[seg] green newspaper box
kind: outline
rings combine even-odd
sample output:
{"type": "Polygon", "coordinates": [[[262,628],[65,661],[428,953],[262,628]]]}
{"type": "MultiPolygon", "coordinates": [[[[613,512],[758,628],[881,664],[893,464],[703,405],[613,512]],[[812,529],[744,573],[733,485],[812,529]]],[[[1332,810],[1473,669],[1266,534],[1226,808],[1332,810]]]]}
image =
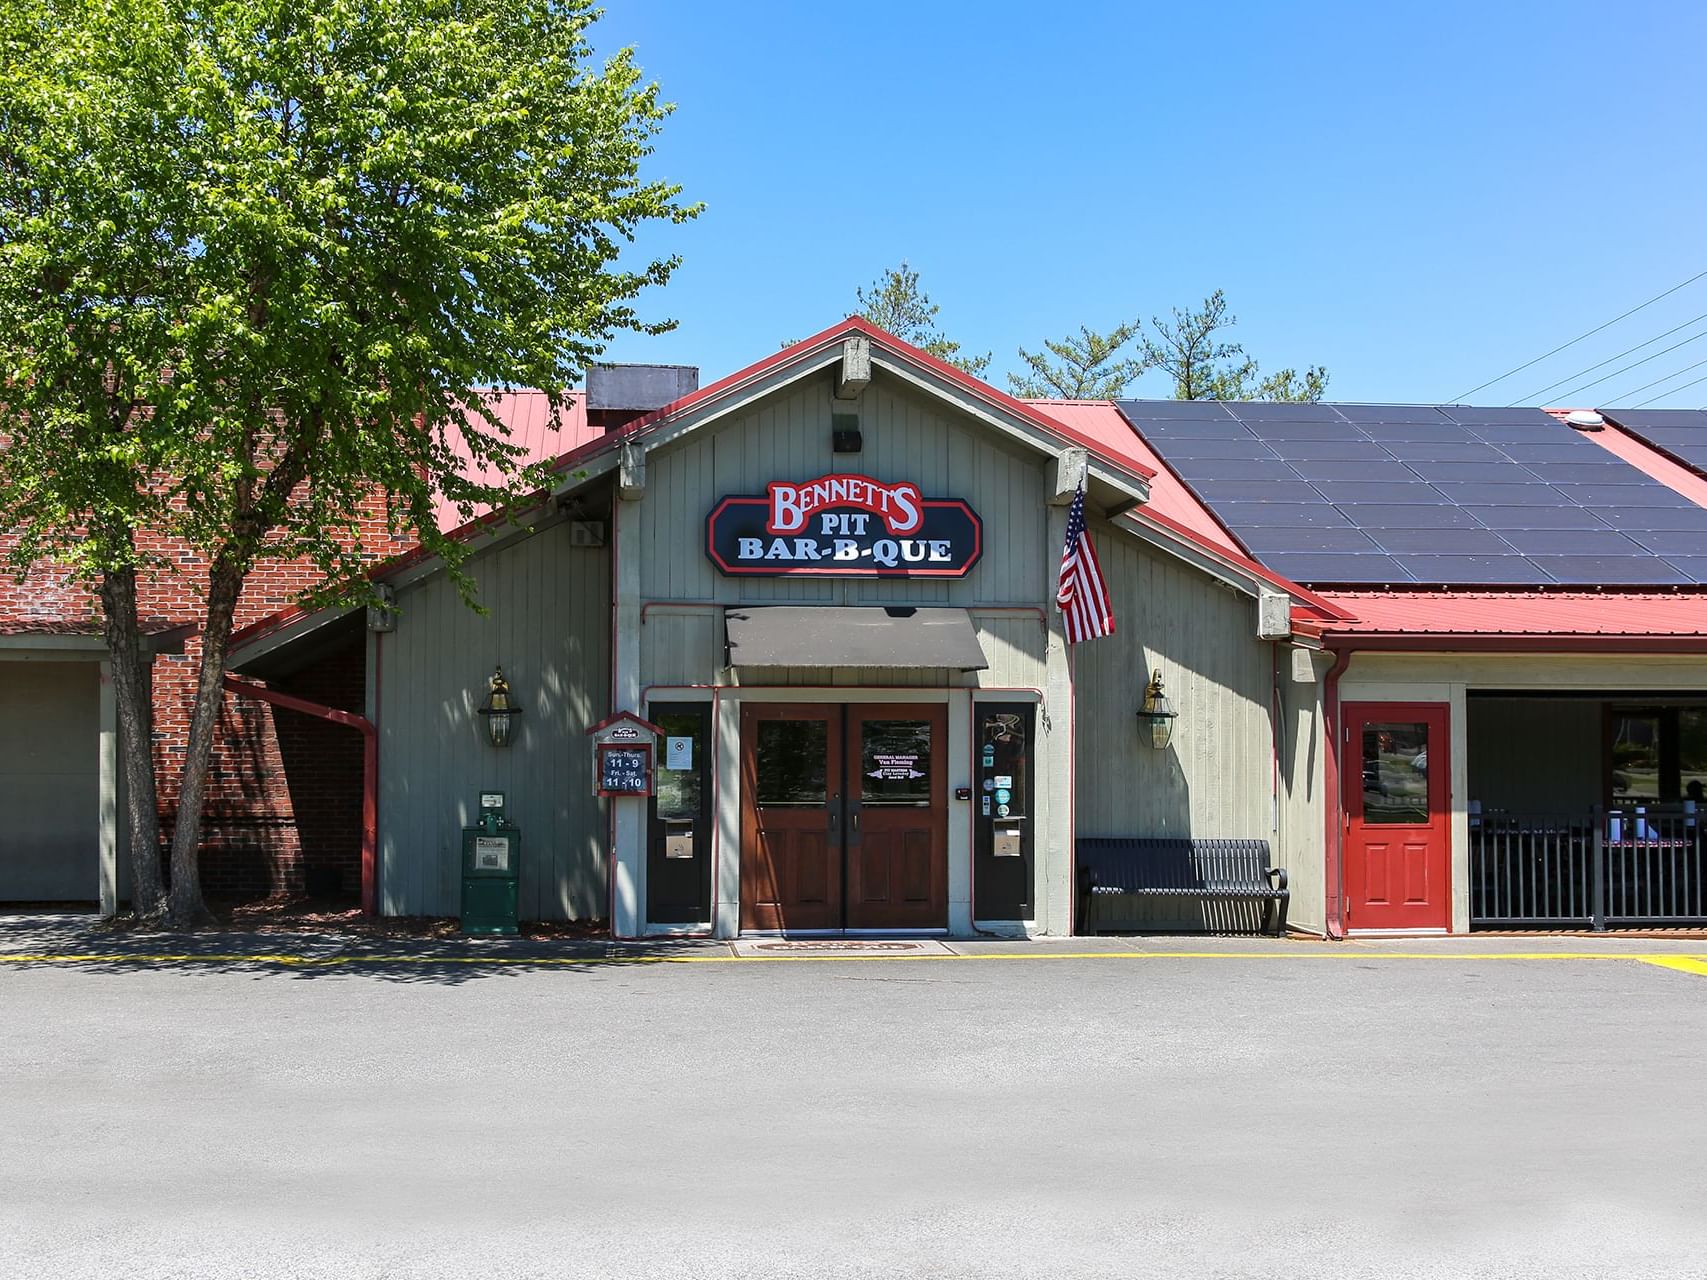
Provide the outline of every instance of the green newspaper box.
{"type": "Polygon", "coordinates": [[[521,837],[519,829],[504,814],[505,796],[500,792],[483,792],[480,796],[479,826],[463,828],[461,930],[466,935],[515,935],[518,931],[518,889],[521,837]]]}

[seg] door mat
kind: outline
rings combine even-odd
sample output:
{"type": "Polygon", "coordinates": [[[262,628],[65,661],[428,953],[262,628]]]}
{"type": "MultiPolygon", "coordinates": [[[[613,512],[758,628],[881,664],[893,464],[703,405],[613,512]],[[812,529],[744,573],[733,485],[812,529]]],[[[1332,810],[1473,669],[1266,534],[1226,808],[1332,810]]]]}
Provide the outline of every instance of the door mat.
{"type": "Polygon", "coordinates": [[[744,958],[827,958],[840,957],[857,958],[886,956],[909,957],[953,954],[940,940],[930,938],[889,939],[845,938],[802,939],[761,939],[737,939],[730,944],[736,956],[744,958]]]}

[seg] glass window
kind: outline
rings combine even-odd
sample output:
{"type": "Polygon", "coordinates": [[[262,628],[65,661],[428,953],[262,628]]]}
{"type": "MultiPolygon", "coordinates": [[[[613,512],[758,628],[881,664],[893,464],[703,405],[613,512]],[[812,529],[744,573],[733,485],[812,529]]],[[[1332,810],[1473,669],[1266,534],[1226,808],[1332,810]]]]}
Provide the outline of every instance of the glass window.
{"type": "Polygon", "coordinates": [[[1425,824],[1428,820],[1428,726],[1424,723],[1366,723],[1362,732],[1363,821],[1368,824],[1425,824]]]}
{"type": "Polygon", "coordinates": [[[828,721],[815,719],[796,721],[764,720],[757,724],[756,763],[756,800],[759,805],[824,805],[827,801],[827,765],[828,721]]]}
{"type": "Polygon", "coordinates": [[[1026,735],[1026,716],[1012,712],[995,712],[987,715],[981,723],[980,782],[983,795],[979,802],[983,816],[1024,817],[1029,813],[1028,785],[1030,773],[1026,735]]]}
{"type": "Polygon", "coordinates": [[[1679,711],[1679,756],[1681,800],[1707,801],[1707,707],[1685,707],[1679,711]]]}
{"type": "Polygon", "coordinates": [[[929,805],[931,796],[931,725],[929,721],[911,720],[866,720],[861,723],[861,803],[868,805],[929,805]]]}
{"type": "Polygon", "coordinates": [[[655,778],[656,812],[659,819],[696,819],[700,813],[704,771],[708,762],[706,754],[709,745],[705,740],[704,720],[699,712],[666,712],[655,716],[655,722],[664,733],[658,747],[659,757],[655,778]]]}
{"type": "Polygon", "coordinates": [[[1613,717],[1611,755],[1611,795],[1614,804],[1658,801],[1661,795],[1661,718],[1658,712],[1616,712],[1613,717]]]}

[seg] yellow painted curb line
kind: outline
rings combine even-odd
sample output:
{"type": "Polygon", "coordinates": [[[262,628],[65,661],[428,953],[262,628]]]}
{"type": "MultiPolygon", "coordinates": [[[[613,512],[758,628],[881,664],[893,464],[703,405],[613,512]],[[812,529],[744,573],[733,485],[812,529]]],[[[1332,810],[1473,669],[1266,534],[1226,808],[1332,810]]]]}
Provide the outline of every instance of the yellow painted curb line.
{"type": "Polygon", "coordinates": [[[1643,958],[1649,964],[1701,976],[1707,976],[1707,959],[1677,955],[1666,955],[1643,958]]]}
{"type": "Polygon", "coordinates": [[[1707,976],[1707,958],[1669,953],[1534,952],[1385,952],[1324,950],[1307,952],[1123,951],[1051,952],[1016,951],[983,953],[787,955],[645,955],[523,956],[485,955],[342,955],[316,956],[282,953],[0,953],[0,964],[78,965],[83,964],[253,964],[311,968],[362,965],[467,965],[561,967],[591,964],[709,964],[883,961],[1135,960],[1285,960],[1570,961],[1635,961],[1707,976]]]}

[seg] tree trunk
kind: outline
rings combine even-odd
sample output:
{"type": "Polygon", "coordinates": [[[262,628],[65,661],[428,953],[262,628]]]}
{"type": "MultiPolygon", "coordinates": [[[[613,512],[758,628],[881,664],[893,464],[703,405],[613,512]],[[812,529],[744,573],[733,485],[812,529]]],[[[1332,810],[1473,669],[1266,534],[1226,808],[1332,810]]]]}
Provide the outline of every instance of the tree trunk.
{"type": "Polygon", "coordinates": [[[224,556],[215,559],[209,575],[209,590],[198,681],[181,784],[172,844],[170,897],[167,918],[174,928],[188,928],[204,920],[208,914],[202,898],[199,874],[199,855],[202,813],[214,737],[224,699],[223,679],[235,609],[243,584],[243,573],[224,556]]]}
{"type": "Polygon", "coordinates": [[[130,567],[104,572],[99,591],[103,609],[105,639],[111,664],[117,716],[119,762],[125,794],[125,815],[131,867],[131,908],[140,917],[157,917],[164,906],[159,844],[160,832],[153,755],[151,663],[144,651],[137,609],[136,569],[130,567]]]}

